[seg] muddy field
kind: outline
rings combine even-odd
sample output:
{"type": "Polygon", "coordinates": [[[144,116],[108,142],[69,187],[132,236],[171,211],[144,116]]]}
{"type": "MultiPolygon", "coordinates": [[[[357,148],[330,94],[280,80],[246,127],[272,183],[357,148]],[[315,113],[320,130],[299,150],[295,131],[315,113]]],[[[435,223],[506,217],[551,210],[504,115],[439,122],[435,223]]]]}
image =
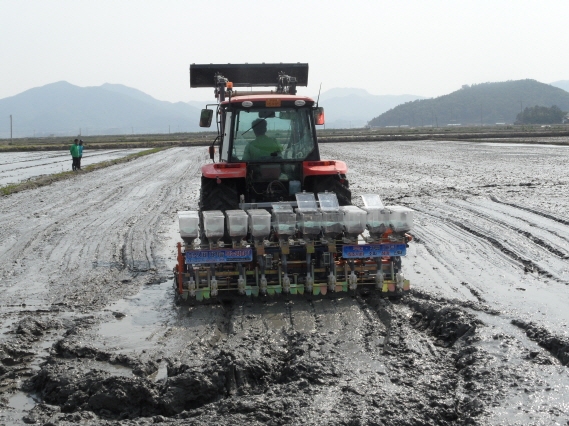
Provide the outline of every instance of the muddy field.
{"type": "MultiPolygon", "coordinates": [[[[21,152],[5,152],[0,155],[0,185],[4,185],[17,183],[40,176],[63,172],[64,171],[70,171],[72,162],[69,150],[65,151],[43,151],[21,152]]],[[[124,157],[128,155],[142,151],[144,149],[115,149],[113,150],[85,150],[81,163],[82,167],[92,164],[124,157]]]]}
{"type": "Polygon", "coordinates": [[[189,424],[314,425],[569,425],[569,148],[423,141],[332,144],[322,146],[323,157],[346,160],[355,202],[358,194],[376,192],[386,202],[406,205],[416,210],[414,238],[403,265],[414,291],[398,302],[374,297],[241,303],[187,308],[174,305],[172,282],[178,210],[196,209],[201,165],[206,160],[206,148],[175,148],[34,190],[0,198],[0,424],[87,425],[189,424]]]}

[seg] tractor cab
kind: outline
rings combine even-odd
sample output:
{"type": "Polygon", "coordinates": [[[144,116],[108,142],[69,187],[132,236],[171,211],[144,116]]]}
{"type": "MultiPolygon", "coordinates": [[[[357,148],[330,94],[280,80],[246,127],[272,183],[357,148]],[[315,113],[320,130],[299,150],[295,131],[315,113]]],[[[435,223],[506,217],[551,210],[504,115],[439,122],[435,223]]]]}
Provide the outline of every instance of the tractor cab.
{"type": "MultiPolygon", "coordinates": [[[[316,132],[316,125],[324,124],[324,112],[310,97],[297,95],[296,86],[307,86],[308,64],[294,64],[192,65],[190,69],[192,87],[213,87],[217,103],[215,109],[209,108],[202,110],[200,121],[201,127],[211,127],[214,115],[218,133],[210,149],[210,157],[219,166],[205,165],[202,171],[204,177],[224,180],[225,184],[235,184],[245,202],[295,201],[295,193],[304,188],[307,176],[305,164],[309,161],[320,161],[316,132]],[[256,87],[277,86],[270,90],[251,90],[256,87]],[[243,180],[230,182],[226,179],[242,176],[243,180]],[[241,90],[240,87],[246,87],[250,90],[241,90]]],[[[327,174],[339,175],[338,170],[330,169],[327,174]]]]}
{"type": "Polygon", "coordinates": [[[220,152],[220,161],[253,163],[264,162],[301,162],[309,159],[318,161],[319,157],[314,132],[314,121],[312,107],[314,102],[309,98],[305,98],[286,100],[272,96],[257,100],[253,100],[248,96],[235,98],[221,107],[226,116],[226,128],[220,152]],[[281,106],[275,107],[265,107],[271,101],[281,106]],[[252,106],[243,108],[243,104],[252,106]]]}

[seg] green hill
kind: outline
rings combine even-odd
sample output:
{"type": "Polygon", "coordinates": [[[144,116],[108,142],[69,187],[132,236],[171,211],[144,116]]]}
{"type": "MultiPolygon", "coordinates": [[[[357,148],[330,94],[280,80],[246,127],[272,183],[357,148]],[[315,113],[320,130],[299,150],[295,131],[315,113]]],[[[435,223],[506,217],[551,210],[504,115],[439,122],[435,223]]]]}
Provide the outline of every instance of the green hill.
{"type": "Polygon", "coordinates": [[[533,80],[528,79],[524,80],[490,83],[485,83],[469,86],[465,85],[460,90],[437,98],[413,101],[402,104],[380,115],[369,122],[370,126],[378,127],[383,126],[398,126],[402,125],[415,126],[429,125],[438,126],[444,126],[451,124],[473,125],[503,123],[514,123],[518,114],[527,107],[541,106],[550,107],[555,105],[564,111],[569,111],[569,93],[559,88],[533,80]]]}

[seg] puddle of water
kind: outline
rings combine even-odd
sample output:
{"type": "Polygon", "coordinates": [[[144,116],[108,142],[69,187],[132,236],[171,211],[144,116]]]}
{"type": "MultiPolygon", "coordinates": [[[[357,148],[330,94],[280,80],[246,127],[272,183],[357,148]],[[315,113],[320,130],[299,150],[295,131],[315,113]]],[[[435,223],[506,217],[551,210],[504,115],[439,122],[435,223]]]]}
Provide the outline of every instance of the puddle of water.
{"type": "Polygon", "coordinates": [[[169,222],[166,228],[160,232],[161,238],[162,239],[161,243],[156,249],[154,254],[157,260],[164,262],[168,276],[172,275],[172,271],[177,262],[177,243],[182,241],[179,232],[179,227],[177,217],[173,221],[169,222]]]}
{"type": "Polygon", "coordinates": [[[33,286],[27,286],[25,296],[22,295],[21,281],[17,278],[13,278],[2,282],[2,288],[0,288],[2,292],[3,300],[6,305],[0,307],[0,309],[7,307],[13,310],[20,308],[23,310],[29,309],[30,306],[51,306],[49,305],[45,305],[45,301],[50,299],[46,283],[40,280],[35,281],[33,286]]]}
{"type": "Polygon", "coordinates": [[[490,415],[488,419],[490,424],[554,424],[561,425],[566,423],[569,410],[569,403],[567,399],[569,392],[569,385],[559,383],[559,376],[565,375],[565,384],[568,379],[564,366],[555,368],[545,368],[540,377],[544,381],[544,385],[536,389],[528,383],[529,392],[522,386],[517,393],[510,392],[500,407],[493,408],[489,407],[490,415]]]}
{"type": "Polygon", "coordinates": [[[19,411],[27,411],[31,409],[36,406],[36,401],[33,396],[20,391],[19,391],[11,395],[8,399],[8,406],[19,411]]]}
{"type": "Polygon", "coordinates": [[[5,317],[1,319],[3,320],[0,324],[0,341],[6,339],[7,335],[7,333],[9,333],[14,322],[14,318],[12,317],[5,317]]]}
{"type": "Polygon", "coordinates": [[[110,346],[119,348],[118,353],[131,350],[138,350],[149,349],[155,346],[155,339],[158,331],[164,328],[168,321],[176,317],[171,289],[173,283],[169,280],[157,285],[146,285],[136,296],[116,302],[108,309],[112,312],[119,312],[126,316],[99,325],[98,334],[103,336],[106,347],[110,346]]]}
{"type": "MultiPolygon", "coordinates": [[[[159,241],[153,248],[153,256],[158,269],[158,274],[164,277],[165,281],[158,284],[146,285],[141,288],[138,294],[118,301],[108,307],[107,321],[100,324],[95,332],[103,339],[95,339],[93,344],[99,349],[116,354],[125,354],[130,352],[155,351],[157,347],[157,342],[164,338],[166,331],[171,324],[188,318],[187,310],[184,311],[184,317],[180,318],[181,311],[176,308],[172,286],[173,280],[172,270],[176,263],[176,243],[180,240],[177,217],[163,221],[158,232],[159,241]]],[[[161,365],[158,371],[154,376],[154,380],[161,380],[167,376],[166,365],[161,365]]]]}
{"type": "MultiPolygon", "coordinates": [[[[482,347],[494,355],[508,356],[508,350],[501,346],[502,339],[493,339],[493,334],[504,334],[515,338],[518,345],[518,351],[522,348],[527,351],[542,351],[543,349],[535,342],[529,339],[523,330],[511,324],[511,319],[501,316],[490,315],[483,312],[476,312],[466,308],[466,310],[478,317],[486,326],[477,331],[483,339],[476,344],[482,347]]],[[[526,361],[516,356],[514,359],[510,359],[509,363],[514,362],[518,365],[526,361]]]]}
{"type": "Polygon", "coordinates": [[[533,351],[549,355],[547,351],[535,342],[529,339],[523,330],[511,324],[511,318],[500,316],[494,316],[479,312],[469,311],[481,319],[486,326],[478,329],[477,333],[483,338],[476,344],[495,357],[497,362],[504,362],[508,368],[521,369],[526,372],[525,378],[518,380],[517,386],[508,389],[499,407],[488,407],[490,413],[489,424],[551,424],[551,421],[557,418],[561,419],[569,413],[569,370],[565,367],[558,364],[550,365],[538,365],[527,359],[528,352],[533,351]],[[505,335],[514,339],[504,339],[505,335]],[[498,334],[498,339],[494,338],[494,334],[498,334]]]}
{"type": "Polygon", "coordinates": [[[22,418],[29,410],[34,408],[41,400],[34,395],[25,393],[21,391],[14,392],[16,393],[4,395],[7,401],[6,407],[1,409],[0,410],[0,424],[3,426],[12,426],[25,424],[22,418]]]}
{"type": "Polygon", "coordinates": [[[157,371],[157,372],[149,376],[150,379],[155,381],[156,382],[164,381],[167,377],[167,365],[165,362],[161,362],[157,371]]]}

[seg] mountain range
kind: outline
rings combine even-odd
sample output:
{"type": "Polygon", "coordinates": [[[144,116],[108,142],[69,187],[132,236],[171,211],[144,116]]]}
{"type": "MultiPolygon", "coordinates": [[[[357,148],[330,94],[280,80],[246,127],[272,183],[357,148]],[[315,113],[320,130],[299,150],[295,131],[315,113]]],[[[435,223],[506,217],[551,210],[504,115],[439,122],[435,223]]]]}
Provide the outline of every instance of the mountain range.
{"type": "MultiPolygon", "coordinates": [[[[376,114],[384,112],[402,103],[418,99],[424,99],[420,96],[410,95],[372,95],[363,89],[355,88],[334,88],[320,94],[308,95],[319,102],[319,106],[324,107],[326,121],[325,128],[363,128],[376,114]]],[[[197,108],[203,108],[208,102],[191,101],[189,104],[197,108]]]]}
{"type": "MultiPolygon", "coordinates": [[[[214,100],[170,103],[158,100],[139,90],[119,84],[105,84],[94,87],[79,87],[62,81],[31,89],[11,97],[0,99],[0,116],[12,116],[13,137],[48,136],[53,135],[62,136],[120,134],[141,134],[187,132],[198,131],[199,111],[214,100]]],[[[326,128],[338,128],[363,127],[375,114],[384,112],[400,103],[422,98],[414,95],[386,96],[372,95],[362,89],[332,89],[320,95],[320,104],[326,108],[326,128]]],[[[0,138],[10,138],[9,124],[3,123],[0,127],[0,138]]]]}
{"type": "MultiPolygon", "coordinates": [[[[402,95],[372,95],[363,89],[347,88],[333,88],[321,94],[319,101],[319,105],[324,107],[326,120],[326,128],[362,128],[375,116],[395,107],[400,104],[424,98],[420,96],[406,94],[402,95]]],[[[318,95],[312,96],[316,100],[318,95]]]]}
{"type": "MultiPolygon", "coordinates": [[[[59,136],[119,134],[141,134],[198,131],[199,109],[183,102],[174,103],[157,100],[141,91],[119,84],[105,84],[95,87],[79,87],[63,81],[34,88],[11,97],[0,99],[0,117],[12,116],[12,125],[13,137],[40,136],[55,135],[59,136]]],[[[10,137],[10,129],[3,124],[0,128],[0,137],[10,137]]]]}
{"type": "Polygon", "coordinates": [[[569,80],[560,80],[562,81],[558,81],[550,83],[552,86],[560,88],[568,92],[569,92],[569,80]]]}
{"type": "MultiPolygon", "coordinates": [[[[11,97],[0,99],[0,117],[12,117],[13,137],[48,136],[105,135],[169,133],[198,131],[199,110],[214,101],[169,102],[158,100],[141,91],[124,85],[107,83],[97,87],[79,87],[63,81],[33,88],[11,97]]],[[[418,95],[372,95],[363,89],[349,88],[335,88],[313,96],[326,111],[326,128],[358,128],[367,125],[416,125],[456,123],[478,123],[513,122],[520,109],[520,102],[527,106],[541,105],[546,106],[556,105],[565,110],[569,108],[569,80],[558,81],[548,85],[532,80],[522,80],[518,82],[491,83],[469,86],[451,94],[428,100],[418,95]]],[[[10,138],[10,125],[7,120],[2,120],[0,127],[0,138],[10,138]]]]}
{"type": "MultiPolygon", "coordinates": [[[[555,105],[564,111],[569,111],[569,93],[561,88],[539,82],[535,80],[527,79],[523,80],[478,84],[470,86],[464,85],[461,89],[446,95],[431,99],[416,100],[399,105],[376,117],[368,123],[372,127],[395,126],[417,126],[430,125],[435,126],[460,125],[484,125],[500,123],[514,123],[518,114],[525,108],[537,106],[550,107],[555,105]]],[[[555,82],[562,85],[564,82],[555,82]]]]}

